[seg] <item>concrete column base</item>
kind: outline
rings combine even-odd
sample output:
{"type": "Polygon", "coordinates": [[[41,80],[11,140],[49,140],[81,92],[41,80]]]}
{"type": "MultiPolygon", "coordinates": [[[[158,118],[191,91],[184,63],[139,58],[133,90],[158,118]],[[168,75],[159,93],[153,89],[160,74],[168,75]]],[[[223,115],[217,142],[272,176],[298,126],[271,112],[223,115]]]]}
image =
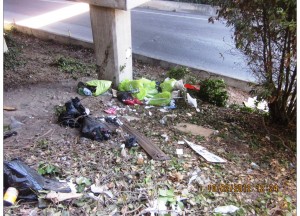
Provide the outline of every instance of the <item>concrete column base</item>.
{"type": "Polygon", "coordinates": [[[131,18],[130,11],[126,11],[92,5],[90,5],[90,11],[92,28],[96,59],[98,79],[107,80],[111,80],[115,86],[125,79],[132,79],[132,56],[131,33],[131,18]]]}

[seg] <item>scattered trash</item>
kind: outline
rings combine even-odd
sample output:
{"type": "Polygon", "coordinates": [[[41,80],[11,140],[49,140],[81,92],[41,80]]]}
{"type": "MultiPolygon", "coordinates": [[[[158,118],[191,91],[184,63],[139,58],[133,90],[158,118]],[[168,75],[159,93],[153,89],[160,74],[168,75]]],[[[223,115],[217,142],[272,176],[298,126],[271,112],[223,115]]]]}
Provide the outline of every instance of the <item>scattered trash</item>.
{"type": "Polygon", "coordinates": [[[14,107],[7,106],[3,106],[3,110],[8,111],[15,111],[18,110],[14,107]]]}
{"type": "Polygon", "coordinates": [[[117,92],[117,96],[118,100],[122,102],[127,105],[142,105],[143,103],[138,99],[133,97],[131,93],[132,92],[117,92]]]}
{"type": "Polygon", "coordinates": [[[150,110],[149,112],[149,116],[152,116],[152,112],[150,110]]]}
{"type": "Polygon", "coordinates": [[[198,136],[196,135],[204,136],[206,138],[210,137],[213,134],[214,130],[193,124],[187,123],[180,123],[173,127],[181,131],[187,133],[192,133],[190,134],[198,136]]]}
{"type": "Polygon", "coordinates": [[[143,108],[148,109],[150,109],[156,107],[154,106],[146,106],[143,108]]]}
{"type": "Polygon", "coordinates": [[[179,155],[183,155],[183,149],[176,149],[176,154],[179,155]]]}
{"type": "Polygon", "coordinates": [[[171,99],[169,105],[170,106],[165,106],[164,109],[176,109],[175,100],[173,99],[171,99]]]}
{"type": "Polygon", "coordinates": [[[175,84],[177,81],[177,80],[173,78],[171,80],[170,78],[166,78],[163,83],[160,84],[160,86],[162,90],[162,92],[172,92],[174,88],[175,84]]]}
{"type": "Polygon", "coordinates": [[[23,123],[17,120],[16,120],[14,116],[11,116],[10,120],[11,118],[11,124],[9,126],[10,130],[15,130],[21,128],[22,125],[25,125],[23,123]]]}
{"type": "Polygon", "coordinates": [[[160,123],[164,125],[167,123],[167,116],[165,116],[160,120],[159,121],[160,123]]]}
{"type": "Polygon", "coordinates": [[[64,193],[52,191],[50,191],[45,197],[45,199],[51,200],[52,202],[56,204],[65,200],[73,199],[81,197],[84,194],[71,192],[69,193],[64,193]]]}
{"type": "Polygon", "coordinates": [[[162,109],[159,109],[159,111],[164,113],[169,112],[169,111],[164,108],[160,108],[162,109]]]}
{"type": "Polygon", "coordinates": [[[102,141],[110,139],[112,133],[105,123],[101,122],[98,121],[88,116],[85,116],[83,119],[82,128],[81,133],[82,131],[82,136],[90,139],[98,141],[102,141]]]}
{"type": "Polygon", "coordinates": [[[138,155],[137,164],[140,165],[144,164],[144,159],[142,155],[140,154],[138,155]]]}
{"type": "Polygon", "coordinates": [[[140,120],[140,118],[132,116],[126,116],[128,115],[124,116],[121,116],[128,121],[136,121],[140,120]]]}
{"type": "Polygon", "coordinates": [[[250,174],[254,171],[252,169],[247,169],[247,174],[250,174]]]}
{"type": "Polygon", "coordinates": [[[193,107],[197,109],[196,110],[197,112],[201,111],[197,108],[197,100],[196,99],[191,97],[189,93],[187,93],[187,103],[193,107]]]}
{"type": "Polygon", "coordinates": [[[149,207],[143,210],[140,214],[142,215],[148,213],[152,216],[153,214],[153,216],[157,214],[162,215],[169,214],[171,211],[171,215],[174,216],[181,215],[184,208],[183,200],[187,200],[186,199],[182,199],[179,197],[175,196],[174,191],[175,190],[163,190],[159,189],[159,195],[158,199],[154,200],[152,203],[151,207],[149,207]]]}
{"type": "Polygon", "coordinates": [[[122,125],[123,124],[117,117],[113,116],[107,116],[109,117],[105,117],[105,121],[109,123],[111,123],[118,127],[122,125]]]}
{"type": "Polygon", "coordinates": [[[250,164],[253,169],[259,169],[260,168],[256,163],[252,162],[250,163],[252,164],[250,164]]]}
{"type": "Polygon", "coordinates": [[[87,88],[91,90],[93,96],[98,96],[104,93],[110,88],[112,83],[111,81],[103,80],[93,80],[86,82],[86,84],[87,88]],[[94,89],[94,91],[92,90],[90,89],[94,89]]]}
{"type": "Polygon", "coordinates": [[[156,94],[153,97],[149,98],[146,99],[146,103],[151,105],[158,106],[168,106],[170,104],[172,97],[171,98],[171,93],[169,92],[164,92],[156,94]]]}
{"type": "Polygon", "coordinates": [[[223,163],[227,161],[217,156],[212,153],[211,153],[203,147],[199,145],[197,145],[193,143],[186,140],[184,141],[195,151],[200,155],[206,159],[207,161],[212,162],[219,163],[223,163]]]}
{"type": "MultiPolygon", "coordinates": [[[[136,137],[138,144],[155,160],[169,160],[170,158],[170,157],[166,155],[155,145],[146,137],[137,131],[133,128],[129,126],[126,122],[123,122],[122,128],[124,130],[131,135],[136,137]]],[[[123,121],[123,119],[121,120],[123,121]]]]}
{"type": "Polygon", "coordinates": [[[92,96],[92,93],[96,91],[96,87],[90,86],[88,86],[82,82],[79,82],[77,85],[77,90],[80,95],[91,96],[92,96]]]}
{"type": "Polygon", "coordinates": [[[109,114],[116,115],[116,110],[118,109],[114,108],[110,108],[106,110],[103,111],[109,114]]]}
{"type": "Polygon", "coordinates": [[[183,80],[178,80],[174,85],[174,89],[182,91],[183,89],[184,91],[184,87],[183,80]]]}
{"type": "Polygon", "coordinates": [[[190,185],[198,176],[198,172],[200,172],[196,170],[196,171],[193,172],[189,180],[188,185],[190,185]]]}
{"type": "Polygon", "coordinates": [[[73,98],[65,103],[65,111],[60,114],[58,118],[59,123],[65,126],[68,126],[73,128],[77,128],[81,127],[81,126],[83,119],[82,117],[87,115],[86,110],[82,105],[80,102],[80,99],[77,97],[73,98]]]}
{"type": "Polygon", "coordinates": [[[3,202],[4,202],[4,206],[10,206],[14,205],[17,199],[18,195],[18,193],[19,193],[17,189],[13,187],[9,187],[6,191],[4,195],[3,202]]]}
{"type": "Polygon", "coordinates": [[[127,157],[127,153],[125,148],[125,144],[123,144],[120,146],[121,150],[121,155],[124,159],[125,158],[127,157]]]}
{"type": "Polygon", "coordinates": [[[165,140],[163,141],[167,142],[169,139],[168,135],[167,134],[163,134],[161,135],[165,140]]]}
{"type": "Polygon", "coordinates": [[[63,192],[67,193],[72,192],[67,183],[63,182],[59,182],[59,181],[46,178],[38,174],[35,170],[31,168],[20,160],[17,158],[10,161],[4,161],[4,188],[12,187],[16,188],[19,192],[18,200],[19,199],[32,200],[36,200],[38,196],[34,193],[43,190],[52,190],[58,192],[63,192]]]}
{"type": "Polygon", "coordinates": [[[226,206],[221,206],[214,209],[214,213],[226,214],[230,214],[233,213],[239,209],[239,208],[233,205],[230,205],[226,206]]]}
{"type": "Polygon", "coordinates": [[[217,131],[216,129],[213,133],[214,135],[218,135],[219,133],[218,129],[217,131]]]}
{"type": "Polygon", "coordinates": [[[124,104],[129,105],[142,105],[143,103],[139,100],[135,98],[133,99],[128,99],[123,101],[124,104]]]}
{"type": "Polygon", "coordinates": [[[137,99],[142,100],[146,97],[151,97],[159,92],[158,91],[156,88],[156,82],[143,78],[142,79],[136,80],[124,80],[120,83],[118,87],[119,91],[132,92],[132,96],[137,99]]]}
{"type": "Polygon", "coordinates": [[[185,142],[183,141],[178,141],[178,144],[183,145],[181,144],[185,144],[185,142]]]}
{"type": "Polygon", "coordinates": [[[187,89],[193,90],[200,91],[200,85],[185,84],[184,84],[184,87],[187,89]]]}
{"type": "Polygon", "coordinates": [[[174,90],[176,91],[172,91],[171,94],[171,98],[174,99],[182,98],[181,95],[180,90],[174,90]]]}
{"type": "Polygon", "coordinates": [[[16,136],[18,133],[15,131],[6,131],[8,132],[4,132],[4,139],[6,139],[12,136],[16,136]]]}
{"type": "Polygon", "coordinates": [[[265,112],[268,112],[269,111],[268,107],[268,103],[264,100],[263,101],[259,101],[257,100],[257,96],[252,98],[250,97],[249,97],[247,102],[243,102],[245,107],[249,107],[254,109],[256,108],[265,112]]]}
{"type": "Polygon", "coordinates": [[[126,139],[125,143],[125,147],[128,148],[134,147],[138,146],[136,137],[130,136],[130,137],[126,139]]]}

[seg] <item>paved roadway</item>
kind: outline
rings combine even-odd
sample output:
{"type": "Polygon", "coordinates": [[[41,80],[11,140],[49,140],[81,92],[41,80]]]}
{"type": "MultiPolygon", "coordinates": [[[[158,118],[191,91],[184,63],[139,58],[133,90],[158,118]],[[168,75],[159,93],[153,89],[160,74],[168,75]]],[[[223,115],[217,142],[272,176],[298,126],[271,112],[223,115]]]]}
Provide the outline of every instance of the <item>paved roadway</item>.
{"type": "MultiPolygon", "coordinates": [[[[234,44],[231,38],[232,32],[221,23],[209,24],[207,16],[187,13],[169,12],[137,8],[131,11],[132,23],[132,40],[133,52],[142,55],[208,71],[235,78],[248,81],[253,81],[254,79],[247,70],[247,67],[241,54],[234,48],[234,44]]],[[[14,22],[20,25],[36,27],[44,30],[74,37],[82,40],[93,42],[88,7],[74,2],[61,0],[4,0],[4,22],[14,22]],[[38,26],[36,21],[30,23],[28,19],[38,17],[38,26]],[[43,20],[43,15],[47,14],[50,15],[43,20]],[[56,10],[59,14],[53,14],[56,10]]]]}

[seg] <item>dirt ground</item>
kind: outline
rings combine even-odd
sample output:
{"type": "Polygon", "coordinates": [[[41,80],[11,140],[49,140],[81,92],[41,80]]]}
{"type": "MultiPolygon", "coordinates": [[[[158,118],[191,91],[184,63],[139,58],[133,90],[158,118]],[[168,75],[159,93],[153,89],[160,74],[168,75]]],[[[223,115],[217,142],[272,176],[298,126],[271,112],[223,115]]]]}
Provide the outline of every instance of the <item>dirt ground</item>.
{"type": "MultiPolygon", "coordinates": [[[[145,212],[161,194],[160,190],[173,190],[175,195],[186,198],[187,202],[182,210],[181,215],[212,215],[216,207],[232,204],[240,208],[235,215],[296,215],[296,162],[295,153],[291,153],[290,149],[295,147],[296,141],[295,128],[284,128],[270,125],[261,114],[242,112],[238,109],[222,108],[198,101],[201,113],[179,101],[177,108],[167,113],[161,112],[159,107],[148,109],[143,106],[128,107],[111,96],[110,91],[98,97],[85,97],[77,94],[77,83],[98,78],[91,65],[95,63],[93,51],[80,47],[68,46],[49,41],[45,41],[15,32],[10,34],[7,41],[9,48],[16,50],[16,55],[10,63],[6,58],[4,73],[4,89],[3,102],[4,106],[15,107],[16,111],[4,111],[4,131],[11,124],[13,118],[19,122],[18,127],[14,129],[18,134],[4,140],[4,161],[18,157],[33,168],[38,169],[41,162],[57,166],[61,172],[54,177],[71,181],[81,177],[88,178],[92,184],[97,183],[106,187],[114,196],[99,195],[99,199],[95,200],[87,196],[90,191],[90,185],[86,185],[82,198],[65,201],[59,204],[49,202],[47,208],[38,208],[37,202],[20,203],[15,207],[5,208],[5,214],[10,215],[151,215],[145,212]],[[56,112],[57,106],[63,106],[65,102],[76,97],[80,98],[83,106],[89,108],[92,117],[97,118],[108,116],[103,110],[118,106],[117,115],[135,117],[140,120],[131,121],[130,125],[154,142],[163,152],[170,156],[171,161],[153,161],[140,146],[127,150],[127,157],[122,157],[120,145],[124,140],[120,133],[108,141],[98,142],[80,137],[80,130],[59,126],[56,112]],[[186,145],[177,144],[184,139],[202,145],[210,151],[227,160],[224,164],[209,163],[186,145]],[[209,138],[181,132],[175,129],[175,125],[182,122],[191,123],[212,129],[215,133],[209,138]],[[61,55],[79,60],[85,67],[83,71],[63,72],[54,63],[61,55]],[[253,192],[212,192],[207,189],[213,184],[235,184],[250,185],[253,192]],[[195,171],[199,174],[194,183],[187,184],[195,171]],[[144,164],[137,164],[138,155],[143,155],[144,164]],[[184,155],[176,155],[176,149],[183,149],[184,155]],[[167,124],[161,124],[160,120],[166,116],[167,124]],[[266,190],[258,191],[258,187],[264,185],[266,190]],[[272,186],[278,186],[277,190],[273,190],[272,186]]],[[[166,76],[166,70],[156,66],[145,65],[139,62],[134,62],[134,78],[144,77],[153,80],[162,81],[166,76]]],[[[250,96],[245,92],[229,87],[229,104],[241,105],[250,96]]]]}

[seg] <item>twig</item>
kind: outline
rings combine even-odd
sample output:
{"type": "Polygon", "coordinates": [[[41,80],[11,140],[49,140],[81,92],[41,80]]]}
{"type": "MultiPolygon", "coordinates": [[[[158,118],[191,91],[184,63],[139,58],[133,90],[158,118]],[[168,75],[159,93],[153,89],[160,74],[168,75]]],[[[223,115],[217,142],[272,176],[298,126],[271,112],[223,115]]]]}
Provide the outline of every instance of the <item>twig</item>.
{"type": "Polygon", "coordinates": [[[140,206],[133,210],[125,212],[124,214],[123,212],[123,215],[130,214],[137,211],[142,207],[145,205],[141,204],[140,206]]]}

